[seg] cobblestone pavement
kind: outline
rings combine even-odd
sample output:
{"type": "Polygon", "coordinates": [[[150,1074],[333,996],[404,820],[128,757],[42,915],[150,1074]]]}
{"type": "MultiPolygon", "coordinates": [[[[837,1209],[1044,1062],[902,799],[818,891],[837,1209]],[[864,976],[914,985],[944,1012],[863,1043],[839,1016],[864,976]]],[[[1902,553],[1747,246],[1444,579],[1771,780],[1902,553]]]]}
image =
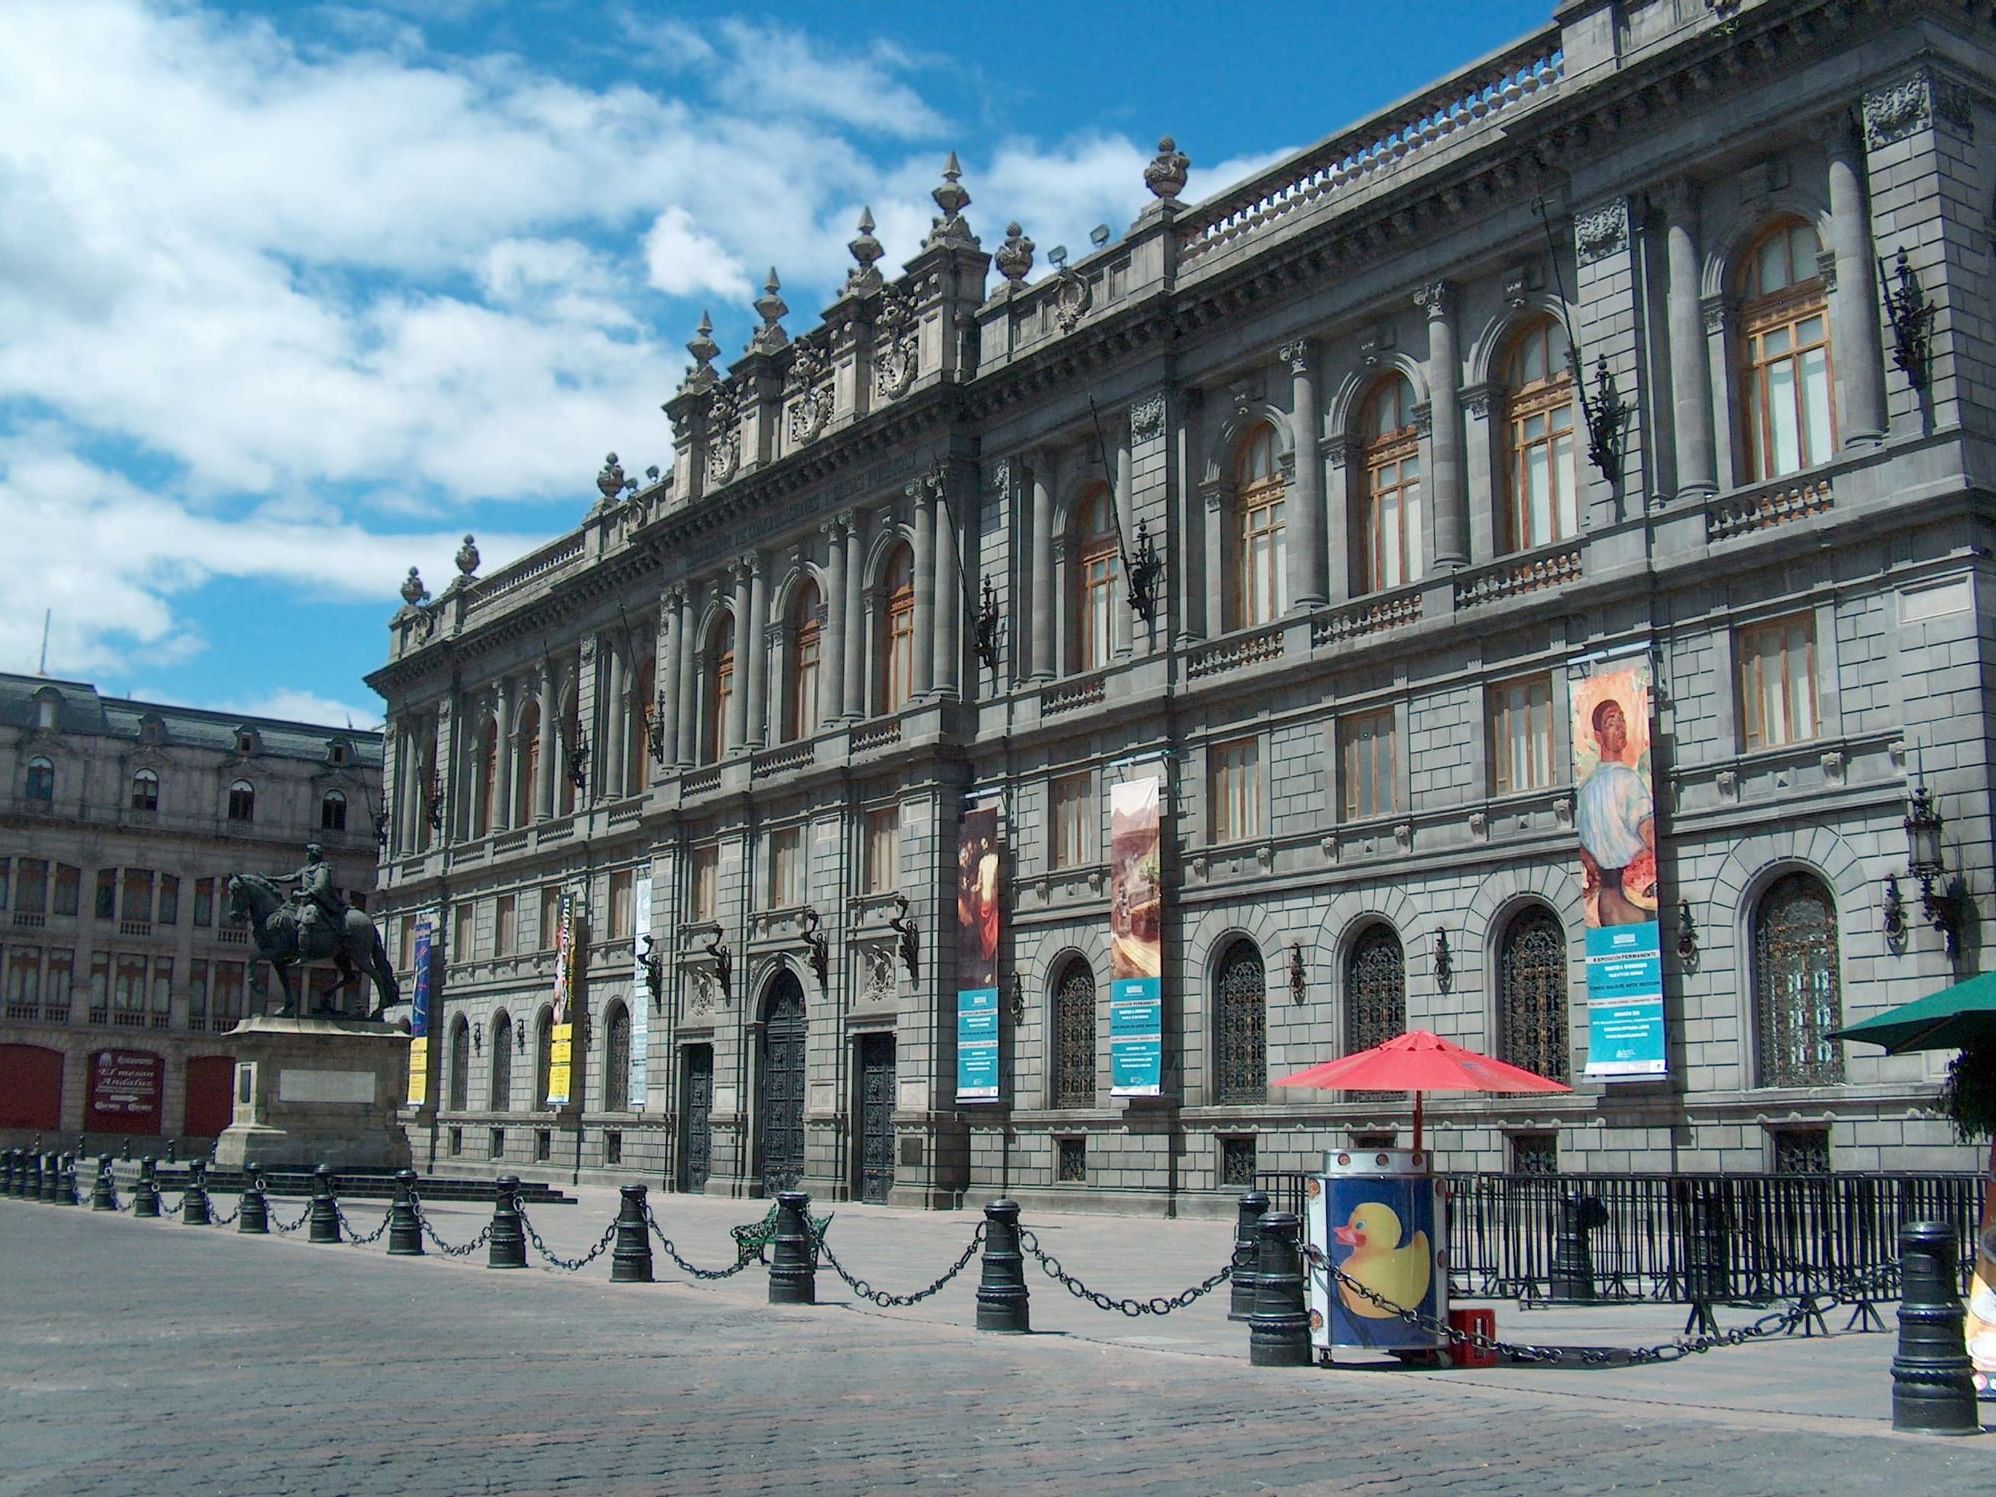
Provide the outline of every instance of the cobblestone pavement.
{"type": "MultiPolygon", "coordinates": [[[[1035,1337],[992,1337],[971,1330],[975,1270],[916,1311],[877,1311],[821,1270],[817,1308],[769,1308],[758,1270],[717,1286],[692,1284],[660,1260],[657,1285],[609,1285],[604,1260],[579,1275],[492,1272],[474,1261],[387,1259],[380,1248],[328,1247],[1,1200],[0,1495],[207,1491],[271,1493],[839,1493],[913,1489],[1147,1493],[1476,1491],[1531,1494],[1701,1487],[1725,1493],[1986,1493],[1996,1486],[1996,1437],[1932,1441],[1889,1432],[1889,1336],[1843,1336],[1732,1349],[1665,1369],[1427,1374],[1249,1368],[1244,1327],[1225,1321],[1224,1292],[1161,1321],[1102,1314],[1033,1275],[1035,1337]]],[[[1169,1292],[1197,1280],[1230,1235],[1221,1224],[1047,1216],[1036,1230],[1073,1270],[1117,1294],[1169,1292]]],[[[976,1218],[839,1207],[830,1240],[855,1269],[898,1291],[919,1287],[956,1256],[976,1218]]],[[[1555,1311],[1524,1318],[1533,1339],[1622,1343],[1677,1329],[1681,1310],[1555,1311]]],[[[754,1205],[654,1196],[661,1223],[696,1262],[731,1262],[724,1229],[754,1205]]],[[[578,1206],[536,1208],[534,1222],[557,1253],[586,1249],[610,1219],[614,1192],[585,1190],[578,1206]]],[[[467,1240],[489,1213],[439,1205],[430,1216],[446,1241],[467,1240]]],[[[369,1231],[384,1208],[357,1201],[350,1217],[369,1231]]]]}

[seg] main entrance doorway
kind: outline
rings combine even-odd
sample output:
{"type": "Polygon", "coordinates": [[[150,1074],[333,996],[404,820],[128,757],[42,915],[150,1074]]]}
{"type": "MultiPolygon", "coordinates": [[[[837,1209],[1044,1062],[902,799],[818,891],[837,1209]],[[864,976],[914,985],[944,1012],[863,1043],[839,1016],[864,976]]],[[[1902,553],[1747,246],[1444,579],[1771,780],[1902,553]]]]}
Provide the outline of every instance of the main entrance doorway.
{"type": "Polygon", "coordinates": [[[860,1197],[863,1202],[886,1205],[894,1181],[894,1138],[891,1118],[896,1104],[895,1039],[894,1035],[864,1035],[859,1041],[860,1138],[861,1142],[860,1197]]]}
{"type": "Polygon", "coordinates": [[[713,1100],[713,1049],[707,1045],[685,1046],[682,1056],[679,1190],[688,1193],[704,1192],[711,1169],[711,1115],[713,1100]]]}
{"type": "Polygon", "coordinates": [[[758,1128],[762,1186],[767,1195],[794,1188],[804,1174],[804,1125],[806,1021],[803,991],[795,975],[786,970],[777,977],[766,996],[760,1048],[758,1128]]]}

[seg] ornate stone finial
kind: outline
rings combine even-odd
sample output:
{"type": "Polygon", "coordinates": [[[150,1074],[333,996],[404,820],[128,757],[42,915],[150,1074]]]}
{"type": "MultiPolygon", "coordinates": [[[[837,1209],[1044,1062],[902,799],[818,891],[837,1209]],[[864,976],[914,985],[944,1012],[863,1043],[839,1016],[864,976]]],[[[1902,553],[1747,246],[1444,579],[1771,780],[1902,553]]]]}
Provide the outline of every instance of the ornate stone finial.
{"type": "Polygon", "coordinates": [[[1016,221],[1007,225],[1006,238],[994,254],[994,261],[1002,276],[1013,285],[1020,285],[1030,272],[1034,262],[1035,242],[1023,235],[1021,227],[1016,221]]]}
{"type": "Polygon", "coordinates": [[[712,338],[712,324],[710,315],[704,311],[695,336],[686,346],[696,361],[696,366],[687,376],[685,387],[689,389],[703,389],[713,384],[716,377],[711,365],[721,351],[712,338]]]}
{"type": "Polygon", "coordinates": [[[763,319],[763,325],[752,334],[748,347],[749,352],[773,352],[785,346],[789,340],[779,321],[790,310],[780,295],[780,284],[776,270],[772,265],[769,271],[762,297],[755,300],[753,307],[763,319]]]}
{"type": "Polygon", "coordinates": [[[862,292],[877,289],[883,281],[874,264],[884,256],[884,248],[874,234],[875,223],[869,207],[864,207],[857,226],[859,233],[847,246],[857,264],[848,274],[845,290],[862,292]]]}
{"type": "Polygon", "coordinates": [[[474,576],[480,563],[480,555],[472,534],[467,533],[461,546],[455,554],[454,561],[463,579],[468,581],[474,576]]]}
{"type": "Polygon", "coordinates": [[[924,243],[925,248],[962,245],[975,246],[977,242],[962,215],[962,209],[971,203],[971,195],[960,185],[961,169],[953,150],[949,155],[942,175],[944,180],[932,192],[931,197],[942,211],[942,216],[932,220],[932,231],[924,243]]]}
{"type": "Polygon", "coordinates": [[[413,608],[418,606],[429,597],[428,591],[421,579],[417,567],[411,566],[405,579],[400,588],[400,593],[406,605],[413,608]]]}
{"type": "Polygon", "coordinates": [[[605,505],[614,503],[626,484],[626,477],[615,452],[606,455],[604,466],[597,476],[596,483],[605,505]]]}
{"type": "Polygon", "coordinates": [[[1162,201],[1175,201],[1186,185],[1188,171],[1191,164],[1189,157],[1177,150],[1174,139],[1168,135],[1160,138],[1156,157],[1144,169],[1144,180],[1147,188],[1162,201]]]}

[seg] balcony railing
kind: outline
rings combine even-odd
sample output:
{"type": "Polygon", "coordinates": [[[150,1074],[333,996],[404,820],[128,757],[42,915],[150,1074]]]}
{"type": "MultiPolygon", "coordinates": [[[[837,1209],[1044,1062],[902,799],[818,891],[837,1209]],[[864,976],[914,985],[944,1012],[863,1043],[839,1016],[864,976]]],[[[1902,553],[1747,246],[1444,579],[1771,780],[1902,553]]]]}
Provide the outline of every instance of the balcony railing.
{"type": "Polygon", "coordinates": [[[1285,624],[1278,622],[1247,633],[1233,634],[1193,647],[1187,654],[1187,678],[1193,680],[1224,673],[1282,657],[1285,647],[1285,624]]]}
{"type": "Polygon", "coordinates": [[[1727,540],[1826,512],[1832,507],[1833,495],[1830,479],[1824,478],[1801,484],[1776,484],[1712,500],[1706,512],[1707,541],[1727,540]]]}

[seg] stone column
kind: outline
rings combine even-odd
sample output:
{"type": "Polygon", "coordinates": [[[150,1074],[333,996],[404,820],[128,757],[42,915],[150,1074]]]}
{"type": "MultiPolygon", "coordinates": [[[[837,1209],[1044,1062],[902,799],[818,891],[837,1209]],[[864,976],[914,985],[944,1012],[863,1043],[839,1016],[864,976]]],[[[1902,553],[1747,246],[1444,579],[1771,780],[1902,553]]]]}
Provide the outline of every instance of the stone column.
{"type": "Polygon", "coordinates": [[[865,582],[865,513],[855,511],[845,516],[848,533],[844,622],[845,638],[844,674],[842,692],[844,717],[852,721],[864,718],[866,711],[866,677],[867,653],[864,635],[866,611],[864,604],[865,582]]]}
{"type": "Polygon", "coordinates": [[[1672,392],[1677,496],[1681,500],[1700,502],[1717,491],[1716,452],[1713,439],[1713,403],[1700,283],[1699,224],[1696,188],[1688,179],[1678,179],[1665,192],[1667,283],[1667,314],[1672,392]]]}
{"type": "Polygon", "coordinates": [[[1028,454],[1032,492],[1032,531],[1030,539],[1031,583],[1027,614],[1031,621],[1031,672],[1033,679],[1052,679],[1056,670],[1056,616],[1054,586],[1054,527],[1050,459],[1044,451],[1028,454]]]}
{"type": "Polygon", "coordinates": [[[747,659],[746,726],[742,743],[748,747],[761,747],[767,740],[767,691],[769,676],[767,653],[767,616],[768,612],[766,568],[761,553],[752,553],[745,561],[750,577],[749,619],[745,641],[738,641],[738,660],[747,659]]]}
{"type": "Polygon", "coordinates": [[[1880,315],[1874,287],[1874,260],[1870,250],[1869,217],[1863,174],[1862,149],[1852,120],[1844,114],[1833,123],[1828,144],[1828,182],[1835,277],[1830,299],[1835,375],[1840,400],[1839,435],[1844,447],[1874,446],[1882,442],[1886,427],[1880,315]]]}
{"type": "Polygon", "coordinates": [[[686,625],[683,591],[676,587],[667,591],[662,601],[665,621],[664,637],[659,654],[659,672],[663,697],[663,717],[662,730],[666,769],[679,763],[679,724],[684,714],[682,641],[686,625]]]}
{"type": "MultiPolygon", "coordinates": [[[[1124,548],[1133,563],[1136,555],[1137,536],[1134,509],[1134,463],[1131,437],[1128,424],[1124,423],[1118,430],[1115,455],[1115,485],[1113,497],[1118,525],[1124,538],[1124,548]]],[[[1128,577],[1122,576],[1111,605],[1111,651],[1116,658],[1126,658],[1132,653],[1133,609],[1128,600],[1128,577]]]]}
{"type": "Polygon", "coordinates": [[[933,499],[926,479],[907,485],[906,492],[913,501],[914,517],[913,566],[913,646],[911,697],[919,700],[929,695],[934,685],[933,651],[936,635],[936,541],[933,499]]]}
{"type": "Polygon", "coordinates": [[[1364,472],[1358,445],[1346,436],[1340,435],[1333,438],[1324,450],[1324,457],[1329,469],[1329,491],[1338,503],[1337,513],[1332,516],[1325,601],[1335,603],[1347,602],[1353,595],[1364,572],[1363,562],[1354,560],[1352,549],[1362,497],[1359,491],[1364,472]]]}
{"type": "Polygon", "coordinates": [[[606,657],[606,699],[602,715],[605,750],[598,777],[601,799],[621,798],[625,791],[628,756],[627,752],[629,667],[622,644],[607,639],[598,647],[606,657]]]}
{"type": "Polygon", "coordinates": [[[823,527],[827,540],[826,615],[820,685],[821,723],[835,722],[845,716],[844,687],[846,648],[845,632],[847,612],[846,583],[847,555],[847,525],[844,517],[836,517],[823,527]]]}
{"type": "Polygon", "coordinates": [[[751,569],[745,558],[736,568],[734,574],[735,587],[733,613],[733,679],[723,743],[724,755],[738,752],[746,741],[748,721],[747,667],[752,620],[751,569]]]}
{"type": "Polygon", "coordinates": [[[501,679],[497,689],[496,752],[493,831],[508,829],[512,826],[512,796],[515,744],[512,737],[515,683],[510,677],[501,679]]]}
{"type": "Polygon", "coordinates": [[[1294,470],[1285,500],[1286,566],[1290,610],[1307,610],[1322,606],[1327,600],[1325,573],[1324,510],[1317,393],[1310,362],[1311,350],[1307,339],[1296,339],[1279,350],[1292,376],[1292,417],[1294,429],[1294,470]]]}
{"type": "Polygon", "coordinates": [[[678,614],[680,623],[676,655],[679,684],[677,714],[673,726],[676,746],[675,757],[679,766],[690,766],[698,762],[698,726],[704,703],[700,699],[700,680],[696,640],[694,636],[692,597],[686,588],[677,591],[678,614]]]}
{"type": "Polygon", "coordinates": [[[960,659],[959,628],[962,611],[962,586],[959,567],[964,535],[952,522],[953,512],[946,497],[950,470],[946,467],[937,478],[927,502],[933,510],[933,526],[935,534],[934,619],[935,633],[933,683],[938,694],[954,698],[959,694],[960,659]]]}
{"type": "Polygon", "coordinates": [[[557,694],[558,680],[550,661],[542,665],[538,674],[539,694],[538,754],[534,790],[534,813],[537,819],[549,819],[553,813],[553,795],[558,754],[557,724],[558,706],[557,694]]]}
{"type": "Polygon", "coordinates": [[[1453,289],[1445,282],[1434,282],[1417,293],[1415,300],[1427,311],[1429,335],[1429,379],[1432,422],[1430,473],[1427,486],[1434,508],[1435,566],[1460,567],[1468,564],[1468,520],[1466,496],[1462,480],[1462,445],[1459,400],[1460,366],[1453,315],[1453,289]]]}

